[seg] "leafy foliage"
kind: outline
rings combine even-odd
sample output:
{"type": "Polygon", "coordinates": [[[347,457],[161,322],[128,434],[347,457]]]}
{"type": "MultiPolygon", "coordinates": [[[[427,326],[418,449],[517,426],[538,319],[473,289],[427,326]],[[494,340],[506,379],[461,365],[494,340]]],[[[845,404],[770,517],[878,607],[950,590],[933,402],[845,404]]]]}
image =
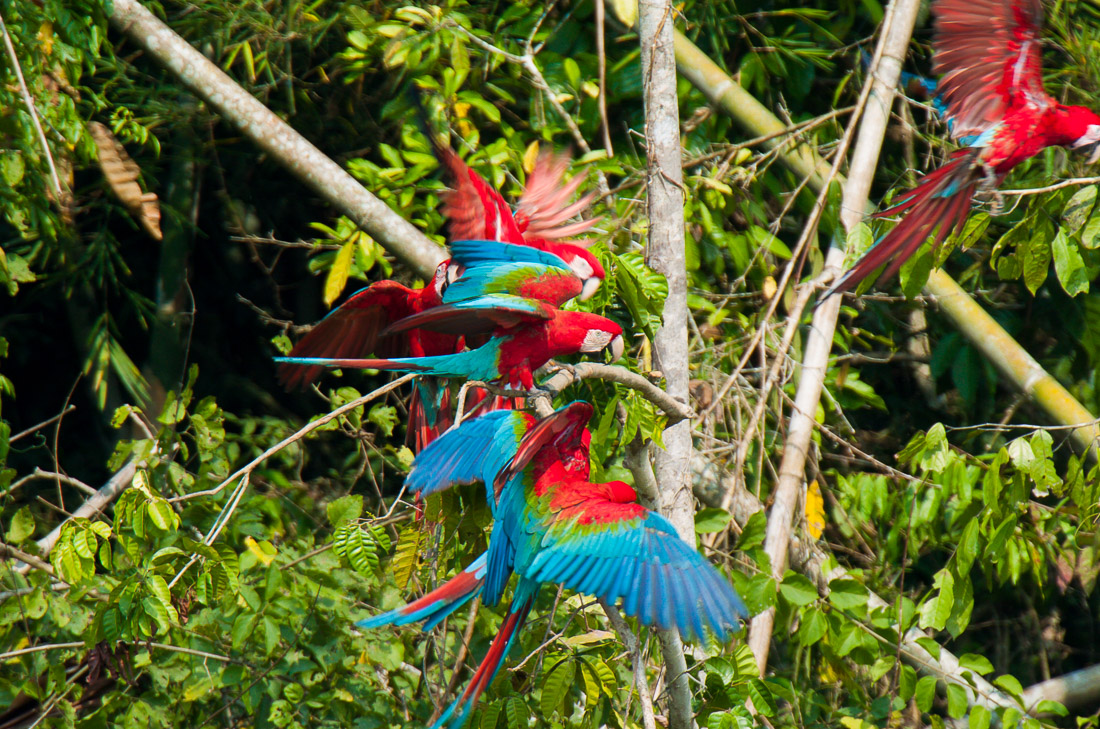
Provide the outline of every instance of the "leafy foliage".
{"type": "MultiPolygon", "coordinates": [[[[403,444],[407,409],[397,392],[354,409],[300,439],[284,442],[317,413],[347,404],[386,381],[376,373],[335,372],[310,393],[280,393],[268,358],[357,286],[391,275],[412,282],[368,234],[315,199],[108,25],[109,3],[42,0],[2,10],[62,185],[60,194],[11,67],[0,65],[0,281],[9,304],[0,315],[0,534],[26,559],[0,566],[0,705],[57,726],[407,726],[432,716],[469,628],[469,656],[482,656],[503,617],[490,609],[463,610],[427,636],[410,629],[358,631],[353,622],[427,591],[482,552],[491,516],[477,485],[408,505],[399,491],[413,454],[403,444]],[[103,123],[140,170],[139,187],[159,196],[164,241],[155,243],[100,170],[90,123],[103,123]],[[67,519],[88,496],[74,478],[98,488],[119,471],[126,477],[105,510],[67,519]]],[[[1067,451],[1063,431],[991,425],[1041,417],[999,384],[997,372],[931,309],[896,296],[844,309],[814,441],[820,463],[807,494],[807,542],[827,545],[841,576],[823,585],[797,570],[772,580],[762,511],[746,518],[700,483],[696,533],[754,611],[776,608],[775,651],[762,678],[745,643],[701,647],[690,665],[698,724],[713,729],[753,726],[746,702],[775,726],[874,727],[967,717],[972,729],[1040,723],[1013,706],[990,709],[971,701],[978,676],[1017,700],[1027,685],[1098,661],[1093,633],[1100,467],[1067,451]],[[927,652],[954,651],[963,669],[945,689],[898,658],[900,636],[917,627],[927,652]]],[[[661,382],[651,346],[669,284],[646,265],[640,60],[635,36],[609,21],[605,61],[609,148],[604,150],[593,4],[451,2],[444,4],[169,1],[149,6],[244,87],[340,162],[376,196],[442,243],[441,174],[413,109],[414,89],[468,164],[514,200],[542,143],[574,147],[586,188],[606,185],[595,251],[610,276],[586,307],[622,322],[635,344],[627,365],[661,382]]],[[[793,291],[779,286],[789,265],[797,282],[821,272],[821,249],[795,250],[814,198],[767,144],[753,144],[684,80],[680,85],[694,406],[698,455],[766,501],[781,453],[801,335],[782,353],[783,318],[795,309],[793,291]]],[[[935,260],[927,250],[903,270],[898,291],[913,300],[933,265],[944,265],[1091,410],[1098,413],[1100,215],[1094,183],[990,200],[935,260]]],[[[850,46],[871,36],[883,14],[877,0],[805,3],[690,1],[680,6],[686,34],[770,108],[783,112],[805,145],[830,153],[863,80],[850,46]]],[[[630,663],[600,609],[583,596],[546,591],[510,662],[481,701],[472,727],[635,726],[641,721],[630,663]]],[[[632,481],[622,455],[629,444],[659,441],[667,419],[635,389],[589,380],[562,394],[593,401],[593,476],[632,481]]],[[[1100,26],[1093,6],[1070,1],[1050,14],[1059,51],[1047,53],[1051,91],[1076,101],[1094,96],[1100,26]]],[[[941,125],[911,103],[909,133],[888,140],[875,193],[889,200],[908,184],[906,169],[932,165],[948,151],[941,125]]],[[[1055,149],[1014,171],[1008,185],[1026,191],[1081,172],[1078,159],[1055,149]]],[[[865,249],[891,223],[871,221],[850,233],[850,249],[865,249]]],[[[660,671],[653,635],[632,625],[643,641],[650,686],[660,671]]],[[[821,242],[834,231],[838,201],[830,195],[821,242]]],[[[911,70],[928,70],[919,50],[911,70]]]]}

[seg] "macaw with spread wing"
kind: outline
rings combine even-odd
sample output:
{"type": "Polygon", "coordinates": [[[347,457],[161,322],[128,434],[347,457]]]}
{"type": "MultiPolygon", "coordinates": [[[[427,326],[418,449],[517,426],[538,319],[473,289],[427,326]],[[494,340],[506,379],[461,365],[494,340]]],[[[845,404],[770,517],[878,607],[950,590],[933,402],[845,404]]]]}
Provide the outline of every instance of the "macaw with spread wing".
{"type": "Polygon", "coordinates": [[[722,640],[748,611],[727,580],[690,545],[682,541],[666,520],[638,504],[636,492],[624,482],[593,483],[588,480],[588,423],[593,407],[578,401],[539,421],[524,413],[493,413],[465,423],[439,438],[418,457],[407,484],[424,495],[461,483],[483,482],[496,519],[487,551],[456,577],[414,603],[360,623],[363,628],[425,620],[431,626],[481,591],[485,605],[497,605],[513,571],[519,576],[508,615],[466,690],[442,714],[433,727],[461,727],[501,666],[543,583],[557,583],[612,602],[622,599],[624,611],[645,623],[703,639],[706,629],[722,640]]]}
{"type": "MultiPolygon", "coordinates": [[[[578,297],[585,300],[596,291],[606,274],[601,264],[586,248],[590,240],[559,240],[588,231],[598,220],[594,219],[565,223],[592,202],[592,193],[581,197],[576,203],[569,202],[583,181],[583,174],[561,183],[570,161],[567,156],[545,153],[538,158],[514,217],[503,197],[449,148],[436,142],[436,153],[454,189],[445,193],[443,209],[452,241],[490,241],[527,247],[555,255],[582,281],[578,297]]],[[[290,350],[290,357],[364,358],[373,355],[381,358],[454,354],[462,349],[461,341],[452,336],[415,331],[404,337],[389,337],[382,334],[392,323],[442,304],[444,287],[459,277],[465,264],[460,255],[441,263],[432,281],[422,289],[410,289],[393,281],[380,281],[358,291],[322,320],[290,350]]],[[[286,361],[278,369],[279,382],[288,389],[303,388],[318,378],[324,369],[321,365],[302,366],[286,361]]]]}
{"type": "Polygon", "coordinates": [[[1012,168],[1051,146],[1062,146],[1090,152],[1090,165],[1100,157],[1100,116],[1084,106],[1065,106],[1045,92],[1042,79],[1040,30],[1043,18],[1042,0],[933,0],[935,23],[933,70],[942,76],[938,85],[952,122],[951,133],[957,139],[973,138],[966,147],[953,153],[947,163],[924,177],[901,201],[875,217],[904,212],[901,221],[831,287],[825,296],[851,289],[887,262],[883,278],[890,278],[932,234],[937,247],[954,231],[961,232],[976,194],[997,187],[1012,168]]]}

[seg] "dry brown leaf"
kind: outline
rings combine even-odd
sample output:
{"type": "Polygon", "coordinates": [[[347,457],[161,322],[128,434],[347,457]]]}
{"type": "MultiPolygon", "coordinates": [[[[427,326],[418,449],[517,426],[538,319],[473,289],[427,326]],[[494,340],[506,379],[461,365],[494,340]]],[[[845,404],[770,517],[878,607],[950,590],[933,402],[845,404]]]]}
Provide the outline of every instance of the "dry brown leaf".
{"type": "Polygon", "coordinates": [[[98,122],[90,122],[89,130],[97,147],[99,164],[111,188],[128,210],[154,239],[160,241],[163,237],[160,227],[161,215],[157,195],[151,192],[143,192],[137,181],[140,175],[140,168],[130,157],[108,127],[98,122]]]}

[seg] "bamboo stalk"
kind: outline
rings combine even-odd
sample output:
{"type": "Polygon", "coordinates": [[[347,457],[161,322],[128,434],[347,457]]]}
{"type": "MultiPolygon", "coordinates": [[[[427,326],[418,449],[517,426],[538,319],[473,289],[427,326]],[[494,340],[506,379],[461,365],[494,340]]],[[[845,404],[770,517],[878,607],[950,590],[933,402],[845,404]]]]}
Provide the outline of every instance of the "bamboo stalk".
{"type": "MultiPolygon", "coordinates": [[[[988,356],[1008,382],[1030,397],[1055,424],[1081,427],[1074,431],[1072,442],[1075,447],[1096,457],[1096,440],[1100,435],[1093,415],[1047,372],[944,271],[934,270],[924,290],[940,302],[940,311],[968,341],[988,356]]],[[[786,128],[784,124],[725,73],[691,41],[676,31],[677,66],[681,74],[753,136],[772,135],[786,128]]],[[[827,164],[810,150],[799,147],[795,151],[779,150],[779,159],[795,173],[809,178],[811,188],[821,189],[827,164]]]]}
{"type": "Polygon", "coordinates": [[[136,0],[114,0],[110,20],[114,27],[134,40],[197,95],[217,110],[228,121],[323,198],[340,210],[396,257],[423,277],[430,278],[439,262],[446,258],[445,251],[367,190],[347,172],[257,100],[136,0]]]}

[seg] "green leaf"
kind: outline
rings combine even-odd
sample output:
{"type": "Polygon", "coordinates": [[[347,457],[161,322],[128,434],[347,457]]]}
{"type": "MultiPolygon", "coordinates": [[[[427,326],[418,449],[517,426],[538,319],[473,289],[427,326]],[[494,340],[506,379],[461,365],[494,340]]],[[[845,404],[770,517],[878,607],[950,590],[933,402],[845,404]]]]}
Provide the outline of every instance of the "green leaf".
{"type": "Polygon", "coordinates": [[[829,601],[841,609],[848,610],[866,605],[869,595],[867,588],[856,580],[848,579],[836,579],[829,583],[830,592],[828,597],[829,601]]]}
{"type": "Polygon", "coordinates": [[[986,675],[994,670],[990,661],[981,655],[971,653],[967,653],[962,655],[958,658],[960,666],[965,669],[970,670],[979,675],[986,675]]]}
{"type": "Polygon", "coordinates": [[[974,706],[971,710],[968,722],[969,729],[989,729],[991,724],[992,714],[989,709],[979,704],[974,706]]]}
{"type": "Polygon", "coordinates": [[[12,519],[5,536],[6,541],[12,544],[18,544],[34,534],[35,526],[35,521],[29,507],[25,506],[18,510],[12,519]]]}
{"type": "Polygon", "coordinates": [[[741,551],[746,551],[763,544],[765,538],[767,522],[764,510],[760,510],[752,514],[743,527],[737,545],[737,549],[741,551]]]}
{"type": "Polygon", "coordinates": [[[954,578],[948,570],[942,568],[935,576],[933,594],[921,605],[919,625],[922,629],[931,627],[937,630],[942,630],[951,614],[954,598],[954,578]]]}
{"type": "Polygon", "coordinates": [[[348,522],[359,518],[363,512],[363,498],[359,495],[348,495],[329,502],[326,506],[326,514],[330,523],[334,527],[338,527],[348,522]]]}
{"type": "Polygon", "coordinates": [[[563,704],[575,677],[575,664],[567,658],[561,660],[549,669],[543,682],[540,703],[540,707],[543,719],[549,719],[559,707],[563,704]]]}
{"type": "Polygon", "coordinates": [[[809,579],[802,575],[789,570],[779,586],[779,591],[785,600],[795,606],[803,606],[815,601],[818,597],[817,589],[809,579]]]}
{"type": "Polygon", "coordinates": [[[935,695],[936,678],[932,676],[924,676],[917,682],[914,694],[914,700],[919,710],[923,712],[928,712],[931,708],[935,695]]]}
{"type": "Polygon", "coordinates": [[[950,682],[946,688],[948,711],[949,716],[955,719],[959,719],[966,715],[968,703],[966,688],[956,683],[950,682]]]}
{"type": "Polygon", "coordinates": [[[1066,293],[1073,297],[1080,293],[1088,293],[1090,284],[1088,275],[1083,258],[1077,248],[1077,244],[1068,238],[1064,231],[1060,230],[1055,237],[1052,246],[1055,269],[1059,281],[1066,293]]]}
{"type": "Polygon", "coordinates": [[[419,525],[412,524],[403,528],[400,532],[391,565],[395,583],[399,590],[404,590],[418,563],[421,543],[424,533],[419,525]]]}
{"type": "Polygon", "coordinates": [[[503,711],[505,716],[507,729],[527,729],[529,722],[529,713],[525,703],[516,696],[511,696],[504,700],[503,711]]]}
{"type": "Polygon", "coordinates": [[[1023,694],[1023,689],[1018,679],[1010,674],[1002,674],[993,680],[994,684],[1007,692],[1012,698],[1020,699],[1023,694]]]}
{"type": "Polygon", "coordinates": [[[1041,226],[1025,244],[1022,253],[1024,282],[1033,296],[1045,280],[1048,274],[1051,255],[1051,249],[1044,231],[1041,226]]]}
{"type": "Polygon", "coordinates": [[[368,414],[368,420],[377,426],[383,432],[386,437],[390,437],[398,420],[398,416],[396,408],[392,406],[376,405],[371,408],[368,414]]]}
{"type": "Polygon", "coordinates": [[[713,533],[721,531],[727,527],[733,517],[729,512],[719,508],[713,508],[710,507],[702,509],[695,514],[695,531],[699,534],[713,533]]]}
{"type": "Polygon", "coordinates": [[[1062,218],[1063,228],[1070,234],[1077,232],[1090,218],[1094,208],[1097,196],[1097,185],[1089,185],[1078,190],[1068,201],[1062,211],[1062,218]]]}
{"type": "Polygon", "coordinates": [[[771,692],[763,681],[757,678],[752,678],[747,685],[747,690],[755,708],[758,712],[768,717],[775,716],[776,712],[775,702],[771,692]]]}

